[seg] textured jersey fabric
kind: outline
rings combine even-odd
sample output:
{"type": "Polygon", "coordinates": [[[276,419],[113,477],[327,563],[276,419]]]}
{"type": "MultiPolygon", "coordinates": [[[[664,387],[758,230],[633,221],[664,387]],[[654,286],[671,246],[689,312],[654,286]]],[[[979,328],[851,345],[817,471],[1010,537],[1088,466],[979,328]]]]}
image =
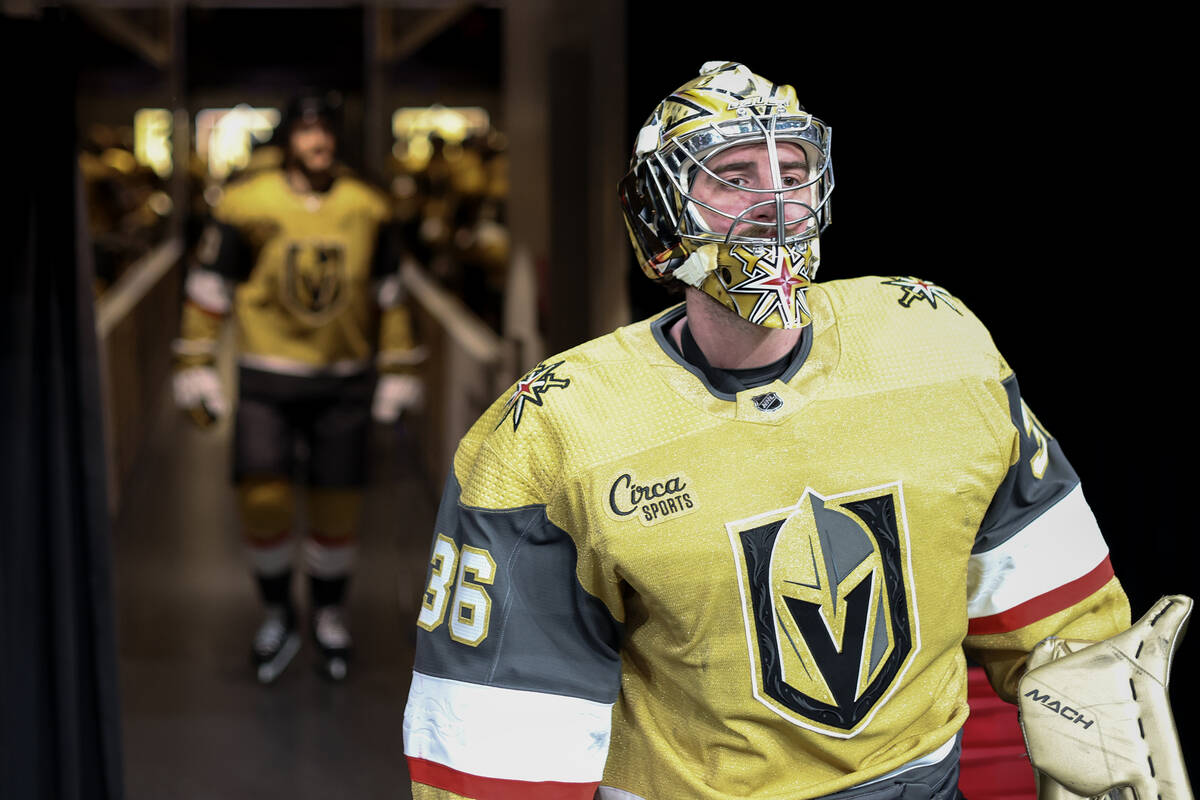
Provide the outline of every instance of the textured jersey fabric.
{"type": "Polygon", "coordinates": [[[667,343],[667,328],[685,312],[680,306],[544,361],[497,401],[461,441],[437,519],[404,728],[415,797],[588,798],[603,784],[602,796],[651,800],[802,799],[841,792],[945,753],[968,713],[964,646],[1009,697],[1026,651],[1050,633],[1098,640],[1129,626],[1129,609],[1074,471],[1021,398],[1015,378],[978,319],[944,291],[915,303],[905,281],[865,278],[819,284],[809,291],[813,333],[779,380],[732,394],[713,387],[667,343]]]}

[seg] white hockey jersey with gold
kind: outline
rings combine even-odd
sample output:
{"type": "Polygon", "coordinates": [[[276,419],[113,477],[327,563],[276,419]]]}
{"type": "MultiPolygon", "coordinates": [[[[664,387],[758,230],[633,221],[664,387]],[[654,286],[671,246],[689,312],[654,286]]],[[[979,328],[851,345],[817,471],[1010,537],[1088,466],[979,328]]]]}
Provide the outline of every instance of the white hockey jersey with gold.
{"type": "Polygon", "coordinates": [[[480,419],[459,446],[437,521],[404,738],[416,797],[574,798],[613,797],[653,800],[802,799],[843,791],[936,752],[952,740],[967,715],[964,645],[1010,698],[1024,651],[1050,633],[1085,639],[1104,638],[1128,626],[1129,606],[1108,562],[1107,550],[1070,465],[1021,400],[1014,377],[982,326],[954,297],[910,279],[865,278],[817,284],[808,294],[815,321],[791,367],[774,383],[733,395],[713,389],[664,339],[681,306],[549,359],[525,376],[480,419]]]}

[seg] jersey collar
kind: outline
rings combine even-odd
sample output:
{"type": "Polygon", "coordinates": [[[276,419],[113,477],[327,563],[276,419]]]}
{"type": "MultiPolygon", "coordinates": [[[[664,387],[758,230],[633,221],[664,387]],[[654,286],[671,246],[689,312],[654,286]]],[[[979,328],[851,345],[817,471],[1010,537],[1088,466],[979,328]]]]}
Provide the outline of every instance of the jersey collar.
{"type": "Polygon", "coordinates": [[[716,385],[702,369],[684,359],[668,339],[670,328],[686,314],[686,306],[680,303],[647,322],[624,330],[633,335],[637,330],[648,331],[654,343],[646,342],[642,351],[653,364],[661,368],[658,373],[678,394],[716,416],[766,424],[782,423],[815,399],[826,380],[836,367],[840,351],[839,337],[828,300],[822,292],[809,290],[814,312],[814,322],[805,329],[801,342],[790,363],[779,378],[765,385],[738,391],[716,385]],[[825,313],[816,315],[818,309],[825,313]]]}

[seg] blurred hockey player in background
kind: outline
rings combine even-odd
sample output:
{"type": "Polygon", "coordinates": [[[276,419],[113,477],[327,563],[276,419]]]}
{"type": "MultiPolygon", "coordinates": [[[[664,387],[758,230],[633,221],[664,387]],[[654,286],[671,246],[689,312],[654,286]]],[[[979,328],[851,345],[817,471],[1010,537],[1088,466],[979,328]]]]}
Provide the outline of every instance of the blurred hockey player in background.
{"type": "Polygon", "coordinates": [[[343,607],[356,554],[356,537],[367,476],[367,452],[371,417],[387,423],[421,402],[422,387],[413,370],[420,359],[398,273],[401,249],[386,195],[363,182],[337,161],[336,104],[327,97],[300,97],[288,107],[277,133],[284,155],[282,166],[255,171],[226,187],[199,242],[187,279],[180,337],[176,344],[175,400],[199,425],[208,426],[230,409],[215,365],[222,322],[231,315],[236,320],[238,385],[234,434],[233,472],[247,552],[266,613],[251,646],[259,680],[269,684],[281,674],[301,646],[291,588],[299,503],[303,499],[308,524],[301,560],[308,577],[310,605],[309,627],[328,678],[344,679],[351,645],[343,607]]]}

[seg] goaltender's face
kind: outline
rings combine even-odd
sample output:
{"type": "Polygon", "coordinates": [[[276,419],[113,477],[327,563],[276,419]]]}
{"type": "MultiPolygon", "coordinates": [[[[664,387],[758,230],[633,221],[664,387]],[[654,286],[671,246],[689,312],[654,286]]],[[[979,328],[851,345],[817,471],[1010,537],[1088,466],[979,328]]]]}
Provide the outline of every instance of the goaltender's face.
{"type": "Polygon", "coordinates": [[[809,179],[809,166],[805,150],[797,144],[782,142],[776,145],[779,164],[778,182],[772,168],[767,144],[760,142],[732,147],[707,160],[704,164],[712,174],[698,169],[691,188],[691,194],[697,203],[693,206],[706,227],[714,233],[727,234],[733,226],[732,235],[774,239],[777,234],[777,207],[774,193],[749,191],[756,189],[792,189],[783,193],[785,230],[788,236],[795,236],[807,229],[813,221],[809,210],[813,205],[813,186],[803,186],[809,179]]]}
{"type": "Polygon", "coordinates": [[[336,138],[328,126],[319,119],[301,119],[292,127],[288,144],[292,158],[308,173],[317,174],[328,172],[333,166],[336,149],[336,138]]]}

